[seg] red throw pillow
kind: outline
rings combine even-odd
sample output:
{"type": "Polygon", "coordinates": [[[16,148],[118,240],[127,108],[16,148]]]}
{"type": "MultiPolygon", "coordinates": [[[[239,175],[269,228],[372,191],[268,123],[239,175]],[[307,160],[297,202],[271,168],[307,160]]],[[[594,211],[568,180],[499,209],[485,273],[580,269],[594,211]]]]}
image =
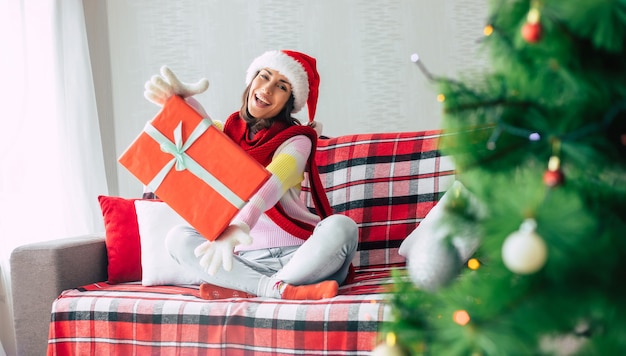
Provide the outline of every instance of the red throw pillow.
{"type": "Polygon", "coordinates": [[[105,234],[105,243],[107,251],[108,261],[108,281],[111,285],[125,282],[140,281],[142,277],[140,237],[134,201],[138,199],[127,199],[119,197],[103,196],[99,196],[98,200],[100,204],[104,220],[105,234]]]}

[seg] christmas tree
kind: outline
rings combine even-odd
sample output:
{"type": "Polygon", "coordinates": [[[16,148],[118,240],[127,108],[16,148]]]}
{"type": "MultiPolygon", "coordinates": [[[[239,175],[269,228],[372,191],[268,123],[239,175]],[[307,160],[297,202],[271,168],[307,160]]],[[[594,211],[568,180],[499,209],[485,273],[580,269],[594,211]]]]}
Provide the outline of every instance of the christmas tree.
{"type": "Polygon", "coordinates": [[[429,355],[626,355],[626,0],[549,0],[537,1],[505,0],[491,3],[480,50],[488,54],[489,66],[480,75],[464,80],[433,77],[444,112],[444,137],[441,149],[453,154],[458,178],[467,194],[453,194],[446,204],[443,222],[451,227],[439,246],[453,252],[459,249],[453,242],[477,235],[479,242],[470,259],[460,261],[458,272],[448,278],[446,266],[456,261],[444,259],[429,267],[430,279],[445,279],[434,288],[423,282],[423,263],[412,262],[434,250],[423,249],[410,255],[407,277],[397,273],[394,293],[390,296],[394,321],[388,324],[383,334],[389,342],[376,352],[429,355]]]}

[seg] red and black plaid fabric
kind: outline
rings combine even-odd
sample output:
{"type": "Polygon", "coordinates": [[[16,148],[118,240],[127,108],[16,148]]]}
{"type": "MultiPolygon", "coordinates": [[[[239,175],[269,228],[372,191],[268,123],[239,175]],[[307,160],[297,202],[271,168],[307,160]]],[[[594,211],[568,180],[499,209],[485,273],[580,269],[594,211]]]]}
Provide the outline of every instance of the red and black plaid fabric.
{"type": "MultiPolygon", "coordinates": [[[[442,155],[438,148],[441,131],[423,131],[418,132],[361,134],[319,140],[316,158],[320,174],[331,205],[335,212],[351,217],[359,226],[359,250],[353,264],[357,266],[364,266],[403,262],[403,258],[396,253],[404,238],[410,234],[436,203],[455,178],[452,157],[442,155]]],[[[303,187],[303,198],[312,210],[313,206],[308,196],[307,181],[303,187]]]]}
{"type": "MultiPolygon", "coordinates": [[[[262,298],[234,298],[207,301],[199,298],[198,286],[174,286],[144,287],[139,283],[111,285],[100,283],[66,291],[54,302],[49,335],[48,355],[140,355],[149,354],[172,355],[322,355],[367,355],[379,341],[378,331],[382,323],[391,319],[389,306],[384,299],[391,284],[390,271],[404,267],[404,262],[397,250],[402,241],[421,221],[455,178],[450,157],[443,157],[438,150],[439,131],[428,131],[416,133],[360,134],[320,140],[316,157],[324,185],[335,212],[349,216],[358,223],[360,235],[359,252],[354,261],[356,273],[352,284],[341,286],[338,297],[319,301],[292,301],[262,298]]],[[[302,194],[311,206],[307,188],[305,183],[302,194]]]]}
{"type": "Polygon", "coordinates": [[[401,266],[374,266],[370,268],[357,270],[354,283],[340,288],[340,295],[332,299],[317,301],[292,301],[264,298],[235,298],[208,301],[200,299],[197,286],[168,286],[144,287],[138,282],[112,285],[99,283],[65,291],[54,303],[49,334],[48,355],[292,355],[296,354],[367,355],[377,343],[380,324],[390,318],[390,310],[383,297],[391,283],[390,270],[401,266]]]}

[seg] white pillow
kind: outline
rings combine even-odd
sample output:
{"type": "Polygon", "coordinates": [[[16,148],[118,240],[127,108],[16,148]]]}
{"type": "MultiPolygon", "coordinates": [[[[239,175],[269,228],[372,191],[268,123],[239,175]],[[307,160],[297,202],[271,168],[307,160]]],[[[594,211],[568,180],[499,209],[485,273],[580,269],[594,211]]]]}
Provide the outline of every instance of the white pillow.
{"type": "MultiPolygon", "coordinates": [[[[470,206],[474,211],[477,216],[483,216],[485,212],[483,207],[473,195],[465,188],[461,182],[455,181],[438,202],[429,212],[425,218],[421,221],[417,228],[408,235],[402,243],[398,251],[400,255],[408,259],[413,245],[420,239],[424,239],[439,240],[445,238],[452,233],[451,228],[446,221],[446,212],[445,205],[452,199],[454,194],[463,194],[469,197],[470,206]]],[[[466,262],[477,249],[479,242],[479,237],[475,230],[468,229],[462,236],[456,236],[452,238],[452,243],[456,248],[462,262],[466,262]]],[[[424,240],[421,245],[427,245],[424,240]]]]}
{"type": "Polygon", "coordinates": [[[142,279],[142,285],[146,286],[163,285],[200,284],[203,282],[194,274],[186,270],[181,266],[171,257],[166,248],[165,241],[168,232],[174,227],[178,225],[187,225],[189,224],[165,203],[160,201],[136,200],[135,205],[139,230],[141,249],[142,279]]]}
{"type": "Polygon", "coordinates": [[[412,247],[418,239],[427,236],[438,239],[443,235],[444,237],[447,232],[445,229],[437,229],[441,222],[444,212],[444,203],[448,194],[451,189],[449,189],[429,212],[416,228],[406,237],[400,246],[398,252],[400,255],[408,259],[412,247]]]}

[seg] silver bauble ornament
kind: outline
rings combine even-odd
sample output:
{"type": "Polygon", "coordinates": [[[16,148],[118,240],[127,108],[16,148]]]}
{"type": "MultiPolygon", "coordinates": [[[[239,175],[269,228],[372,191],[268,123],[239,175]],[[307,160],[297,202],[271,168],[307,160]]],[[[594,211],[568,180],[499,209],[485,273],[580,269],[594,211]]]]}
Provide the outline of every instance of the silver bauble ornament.
{"type": "Polygon", "coordinates": [[[412,281],[418,288],[430,291],[434,291],[445,285],[457,275],[461,267],[462,263],[460,257],[456,248],[444,238],[434,239],[422,237],[416,241],[411,248],[408,260],[408,270],[412,281]]]}

